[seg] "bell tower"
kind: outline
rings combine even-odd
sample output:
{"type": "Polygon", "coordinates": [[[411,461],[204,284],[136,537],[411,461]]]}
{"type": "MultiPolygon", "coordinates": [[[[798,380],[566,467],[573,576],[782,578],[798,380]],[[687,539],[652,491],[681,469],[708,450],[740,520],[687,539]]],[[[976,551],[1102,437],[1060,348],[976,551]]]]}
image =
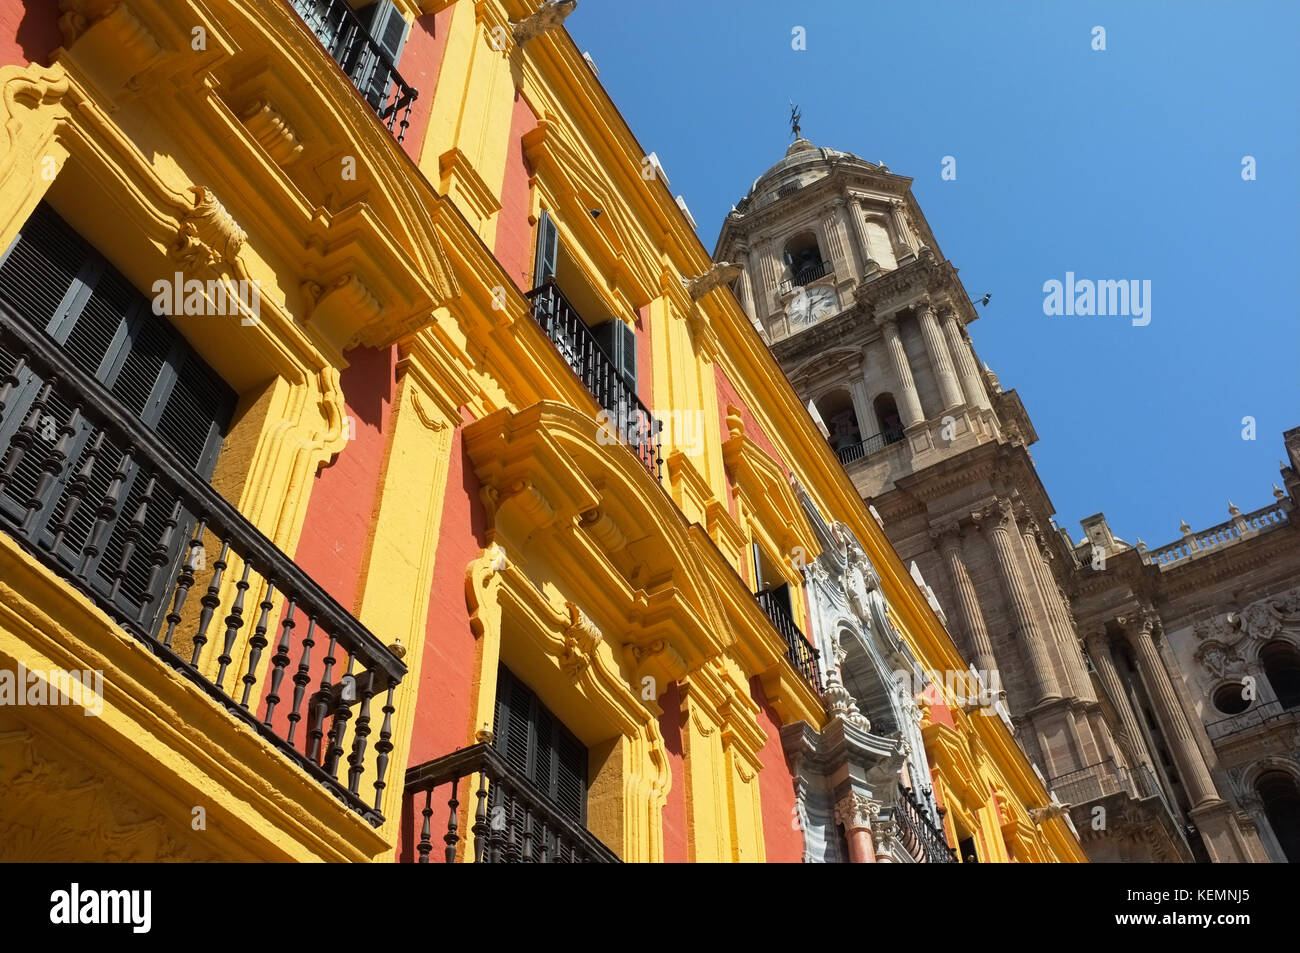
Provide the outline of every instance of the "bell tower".
{"type": "Polygon", "coordinates": [[[1027,450],[1038,437],[1015,391],[1004,390],[975,354],[968,328],[979,316],[951,263],[944,257],[911,191],[912,180],[849,153],[821,147],[800,136],[732,209],[723,225],[713,258],[742,267],[732,289],[795,388],[814,414],[859,493],[874,506],[898,555],[935,593],[954,639],[991,689],[1003,688],[1017,740],[1061,800],[1073,804],[1073,820],[1094,859],[1191,860],[1194,853],[1184,833],[1189,805],[1178,803],[1175,786],[1158,790],[1140,768],[1149,761],[1141,738],[1122,722],[1086,655],[1065,594],[1078,561],[1073,543],[1051,520],[1054,510],[1027,450]],[[1096,806],[1114,823],[1096,830],[1096,806]]]}

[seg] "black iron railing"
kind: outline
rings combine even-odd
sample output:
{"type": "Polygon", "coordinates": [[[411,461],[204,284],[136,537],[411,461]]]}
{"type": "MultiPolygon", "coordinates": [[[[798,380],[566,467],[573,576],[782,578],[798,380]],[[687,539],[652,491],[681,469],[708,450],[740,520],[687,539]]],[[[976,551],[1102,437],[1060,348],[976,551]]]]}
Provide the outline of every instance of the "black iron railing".
{"type": "Polygon", "coordinates": [[[399,143],[403,141],[409,122],[412,105],[419,92],[405,82],[392,59],[371,34],[346,0],[289,0],[290,4],[316,36],[399,143]]]}
{"type": "Polygon", "coordinates": [[[866,457],[891,444],[902,441],[905,435],[902,427],[889,429],[869,437],[862,441],[836,450],[835,452],[841,463],[846,465],[866,457]]]}
{"type": "Polygon", "coordinates": [[[419,863],[428,863],[434,850],[435,826],[446,829],[441,836],[444,862],[455,863],[465,824],[473,835],[472,854],[468,844],[462,851],[461,862],[490,863],[619,863],[619,858],[602,842],[571,817],[558,809],[528,780],[515,771],[495,748],[486,743],[480,743],[407,770],[405,793],[410,802],[419,832],[411,831],[413,843],[405,852],[419,863]],[[433,796],[437,788],[443,788],[447,798],[433,796]]]}
{"type": "Polygon", "coordinates": [[[49,568],[86,595],[154,653],[282,751],[354,810],[377,826],[390,751],[394,692],[406,670],[400,659],[248,521],[96,380],[85,373],[41,330],[0,301],[0,425],[22,421],[0,447],[0,528],[49,568]],[[372,752],[368,752],[376,707],[384,714],[372,752]],[[363,775],[374,792],[373,799],[360,793],[363,775]]]}
{"type": "Polygon", "coordinates": [[[820,278],[833,273],[834,267],[832,262],[823,260],[800,265],[792,267],[792,277],[783,280],[780,287],[782,293],[791,290],[795,287],[801,287],[820,278]]]}
{"type": "Polygon", "coordinates": [[[957,863],[957,851],[948,845],[942,826],[931,819],[929,810],[921,803],[912,790],[900,783],[898,787],[898,794],[895,818],[903,845],[918,861],[932,863],[957,863]]]}
{"type": "Polygon", "coordinates": [[[1209,723],[1205,728],[1208,736],[1213,742],[1248,730],[1282,718],[1288,715],[1300,715],[1300,708],[1287,708],[1279,699],[1261,704],[1257,704],[1244,712],[1209,723]]]}
{"type": "Polygon", "coordinates": [[[607,413],[599,434],[601,440],[626,444],[637,456],[650,473],[658,479],[663,465],[660,453],[660,423],[638,398],[580,316],[552,280],[525,295],[532,302],[532,314],[564,360],[607,413]]]}
{"type": "Polygon", "coordinates": [[[777,590],[756,593],[756,598],[772,625],[782,637],[787,647],[786,657],[794,668],[814,690],[820,693],[823,689],[819,661],[819,651],[811,645],[795,622],[789,610],[786,595],[777,590]]]}
{"type": "Polygon", "coordinates": [[[1132,797],[1137,797],[1136,788],[1126,769],[1117,766],[1112,757],[1051,779],[1048,786],[1061,802],[1069,804],[1084,804],[1116,793],[1125,793],[1132,797]]]}

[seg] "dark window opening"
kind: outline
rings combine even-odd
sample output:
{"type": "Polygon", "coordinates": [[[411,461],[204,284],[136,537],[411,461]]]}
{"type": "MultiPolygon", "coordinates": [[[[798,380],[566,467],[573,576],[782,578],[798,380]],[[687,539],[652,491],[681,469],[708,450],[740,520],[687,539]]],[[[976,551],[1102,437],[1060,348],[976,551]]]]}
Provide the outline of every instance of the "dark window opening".
{"type": "Polygon", "coordinates": [[[901,433],[903,426],[894,397],[888,393],[883,393],[876,397],[873,403],[873,409],[875,413],[880,434],[886,434],[897,431],[901,433]]]}
{"type": "Polygon", "coordinates": [[[1259,655],[1260,661],[1270,685],[1284,709],[1291,709],[1300,706],[1300,653],[1291,643],[1281,640],[1274,640],[1261,648],[1259,655]]]}
{"type": "Polygon", "coordinates": [[[576,822],[585,826],[588,783],[588,750],[540,701],[535,693],[504,666],[499,666],[494,723],[494,745],[518,774],[529,781],[549,804],[576,822]]]}
{"type": "Polygon", "coordinates": [[[1250,700],[1245,697],[1244,686],[1242,682],[1233,682],[1221,686],[1214,691],[1212,698],[1213,705],[1220,712],[1227,715],[1235,715],[1245,711],[1250,705],[1250,700]]]}
{"type": "Polygon", "coordinates": [[[958,852],[961,862],[966,863],[979,863],[979,858],[976,849],[974,837],[972,836],[958,840],[958,852]]]}
{"type": "Polygon", "coordinates": [[[1261,776],[1255,786],[1264,806],[1264,812],[1288,863],[1300,863],[1300,787],[1292,776],[1282,771],[1269,771],[1261,776]]]}
{"type": "MultiPolygon", "coordinates": [[[[105,386],[117,400],[123,416],[133,416],[156,434],[159,440],[204,479],[210,479],[235,406],[236,395],[165,318],[154,314],[151,302],[73,230],[47,203],[40,203],[0,262],[0,302],[43,329],[60,347],[67,361],[105,386]]],[[[140,543],[132,550],[120,582],[114,587],[129,540],[130,525],[153,482],[140,476],[150,448],[138,447],[129,459],[125,448],[95,432],[78,412],[74,426],[75,401],[67,390],[50,390],[43,413],[33,406],[46,382],[28,368],[10,378],[14,386],[0,422],[0,454],[7,455],[18,428],[37,415],[36,439],[0,492],[0,522],[22,526],[46,459],[63,431],[69,430],[67,464],[22,534],[70,569],[76,568],[97,519],[97,509],[117,474],[121,475],[117,515],[104,545],[92,556],[87,577],[93,588],[135,617],[147,593],[156,618],[162,592],[174,580],[183,540],[189,541],[195,517],[181,508],[164,564],[172,569],[157,575],[151,589],[157,553],[153,542],[162,539],[179,498],[161,485],[153,486],[140,543]],[[91,474],[80,505],[74,508],[68,503],[71,483],[84,468],[91,474]]],[[[0,380],[14,372],[19,358],[0,337],[0,380]]]]}

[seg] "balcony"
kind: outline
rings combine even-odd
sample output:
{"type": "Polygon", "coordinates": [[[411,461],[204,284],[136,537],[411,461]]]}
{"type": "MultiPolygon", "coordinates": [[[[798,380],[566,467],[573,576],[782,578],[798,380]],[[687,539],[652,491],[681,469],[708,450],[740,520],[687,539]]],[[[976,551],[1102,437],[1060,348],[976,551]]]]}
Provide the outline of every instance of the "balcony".
{"type": "Polygon", "coordinates": [[[900,442],[904,439],[904,432],[902,428],[892,428],[867,438],[860,442],[835,450],[836,455],[844,466],[871,455],[889,445],[900,442]]]}
{"type": "Polygon", "coordinates": [[[779,288],[782,293],[790,291],[797,287],[802,287],[820,278],[833,274],[834,269],[833,262],[822,260],[790,267],[792,271],[791,277],[783,280],[779,288]]]}
{"type": "Polygon", "coordinates": [[[660,453],[660,423],[649,411],[619,374],[613,362],[599,344],[590,329],[553,281],[527,292],[533,316],[566,363],[597,401],[615,419],[620,439],[628,445],[655,479],[659,479],[663,462],[660,453]]]}
{"type": "Polygon", "coordinates": [[[1063,803],[1074,805],[1087,803],[1114,794],[1124,793],[1131,797],[1138,796],[1132,780],[1126,770],[1117,766],[1112,758],[1105,760],[1051,779],[1049,787],[1063,803]]]}
{"type": "Polygon", "coordinates": [[[799,674],[816,692],[820,693],[823,689],[820,671],[818,650],[811,645],[795,623],[788,606],[788,598],[779,589],[756,593],[756,598],[772,625],[782,637],[787,647],[786,658],[799,674]]]}
{"type": "Polygon", "coordinates": [[[900,839],[907,850],[920,862],[933,863],[958,863],[956,850],[948,846],[943,828],[929,817],[929,811],[917,798],[912,790],[900,783],[898,787],[898,795],[894,818],[899,830],[900,839]]]}
{"type": "Polygon", "coordinates": [[[467,821],[474,841],[462,849],[461,861],[479,863],[619,863],[619,857],[580,824],[556,808],[491,745],[481,743],[412,768],[407,771],[405,794],[422,820],[410,854],[427,864],[434,849],[433,816],[439,813],[444,862],[455,863],[462,840],[460,825],[467,821]],[[433,795],[437,788],[445,788],[445,794],[433,795]],[[460,805],[467,802],[463,821],[460,805]],[[441,824],[444,803],[446,822],[441,824]]]}
{"type": "Polygon", "coordinates": [[[402,142],[409,123],[412,106],[419,92],[405,82],[391,57],[370,34],[369,30],[345,0],[289,0],[290,5],[303,20],[398,142],[402,142]]]}
{"type": "Polygon", "coordinates": [[[1300,709],[1284,707],[1281,701],[1275,700],[1262,704],[1258,704],[1244,712],[1209,723],[1206,727],[1207,734],[1211,741],[1218,741],[1249,730],[1278,721],[1289,716],[1300,714],[1300,709]]]}
{"type": "Polygon", "coordinates": [[[0,443],[0,527],[36,560],[92,601],[164,663],[261,736],[355,812],[377,827],[384,820],[380,809],[392,740],[394,693],[406,670],[402,661],[202,479],[154,431],[146,427],[39,328],[0,301],[0,423],[10,435],[0,443]],[[383,716],[372,749],[377,707],[383,716]]]}

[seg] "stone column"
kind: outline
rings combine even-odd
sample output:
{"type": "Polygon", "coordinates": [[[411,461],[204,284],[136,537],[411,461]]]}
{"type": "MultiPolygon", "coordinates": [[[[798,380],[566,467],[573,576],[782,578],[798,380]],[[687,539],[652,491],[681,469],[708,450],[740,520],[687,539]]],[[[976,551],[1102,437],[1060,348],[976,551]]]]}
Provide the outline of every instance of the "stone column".
{"type": "Polygon", "coordinates": [[[1135,655],[1138,667],[1149,696],[1155,708],[1162,732],[1173,756],[1192,806],[1196,807],[1219,800],[1206,763],[1193,737],[1191,727],[1186,718],[1155,644],[1154,621],[1147,615],[1120,620],[1135,655]]]}
{"type": "Polygon", "coordinates": [[[944,310],[941,320],[949,348],[954,358],[963,393],[968,405],[990,409],[991,405],[969,343],[963,333],[954,308],[950,306],[944,310]]]}
{"type": "Polygon", "coordinates": [[[873,259],[864,223],[864,217],[865,213],[861,199],[853,196],[849,201],[845,211],[851,225],[851,230],[856,242],[859,251],[862,264],[862,271],[864,275],[872,274],[880,270],[880,264],[873,259]]]}
{"type": "Polygon", "coordinates": [[[845,276],[860,276],[865,269],[865,252],[861,245],[861,237],[855,234],[853,226],[854,216],[845,199],[841,196],[834,199],[833,204],[838,230],[844,237],[845,263],[848,270],[845,276]]]}
{"type": "Polygon", "coordinates": [[[981,514],[981,521],[994,552],[1003,584],[1011,604],[1013,617],[1016,621],[1019,638],[1029,664],[1038,702],[1060,697],[1060,692],[1043,636],[1035,619],[1029,593],[1016,561],[1013,535],[1015,520],[1010,500],[998,499],[981,514]]]}
{"type": "Polygon", "coordinates": [[[1022,537],[1035,583],[1048,614],[1048,619],[1071,693],[1078,698],[1089,701],[1096,700],[1069,616],[1048,562],[1049,555],[1044,549],[1037,526],[1026,516],[1021,522],[1022,537]]]}
{"type": "Polygon", "coordinates": [[[908,226],[904,202],[896,199],[890,203],[891,219],[900,253],[896,257],[900,258],[908,254],[915,256],[919,254],[917,246],[908,226]]]}
{"type": "Polygon", "coordinates": [[[757,321],[758,317],[755,305],[751,275],[751,267],[749,261],[749,251],[747,247],[742,246],[737,249],[739,262],[742,266],[740,278],[740,296],[742,306],[752,321],[757,321]]]}
{"type": "Polygon", "coordinates": [[[975,667],[982,672],[987,673],[996,670],[996,662],[975,589],[969,575],[962,551],[962,537],[960,525],[955,522],[931,531],[931,535],[938,543],[940,551],[946,563],[967,639],[968,650],[972,653],[975,667]]]}
{"type": "Polygon", "coordinates": [[[823,251],[823,258],[829,261],[838,278],[843,278],[851,266],[851,261],[848,257],[841,236],[838,217],[836,208],[832,205],[824,210],[821,223],[821,228],[825,244],[823,251]]]}
{"type": "Polygon", "coordinates": [[[959,407],[963,402],[963,397],[949,352],[947,344],[939,328],[935,308],[925,299],[917,309],[917,319],[921,329],[929,359],[939,387],[944,410],[959,407]]]}
{"type": "Polygon", "coordinates": [[[777,287],[779,273],[772,250],[771,239],[763,238],[750,252],[753,273],[758,279],[757,295],[762,299],[760,319],[766,319],[770,313],[772,291],[777,287]]]}
{"type": "Polygon", "coordinates": [[[897,406],[905,428],[920,422],[924,419],[914,379],[912,375],[905,350],[898,331],[896,317],[890,316],[883,320],[881,325],[897,387],[897,406]]]}
{"type": "Polygon", "coordinates": [[[879,805],[862,794],[854,793],[836,803],[834,810],[835,820],[844,826],[849,849],[851,863],[872,863],[876,862],[872,833],[872,825],[879,813],[879,805]]]}
{"type": "MultiPolygon", "coordinates": [[[[1086,639],[1089,654],[1100,681],[1119,717],[1125,733],[1130,739],[1134,754],[1140,763],[1152,765],[1152,758],[1146,747],[1144,736],[1138,726],[1136,714],[1129,702],[1128,695],[1114,662],[1110,647],[1110,638],[1104,625],[1088,635],[1086,639]]],[[[1138,778],[1134,777],[1135,785],[1138,778]]]]}

